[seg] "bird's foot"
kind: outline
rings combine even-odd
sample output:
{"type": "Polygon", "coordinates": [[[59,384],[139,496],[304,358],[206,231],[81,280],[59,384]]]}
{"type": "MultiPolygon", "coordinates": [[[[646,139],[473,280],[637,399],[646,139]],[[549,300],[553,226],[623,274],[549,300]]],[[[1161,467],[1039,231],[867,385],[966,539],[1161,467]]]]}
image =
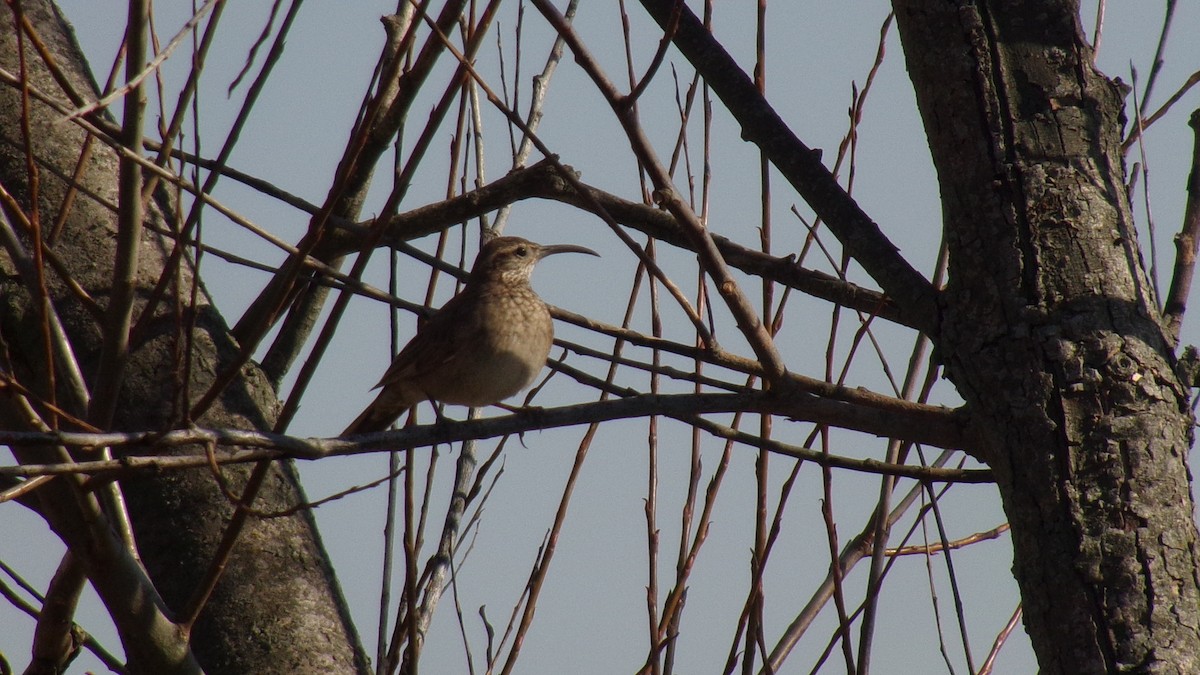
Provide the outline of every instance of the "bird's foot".
{"type": "Polygon", "coordinates": [[[434,401],[430,400],[435,416],[434,425],[443,425],[454,421],[454,420],[446,416],[444,410],[445,410],[445,406],[434,401]]]}
{"type": "Polygon", "coordinates": [[[546,410],[543,406],[531,405],[514,405],[503,403],[497,403],[495,405],[511,413],[523,415],[538,415],[546,410]]]}
{"type": "MultiPolygon", "coordinates": [[[[546,409],[542,406],[525,405],[521,406],[515,406],[498,402],[497,406],[502,408],[509,412],[514,414],[531,418],[535,421],[535,428],[539,430],[544,426],[544,421],[541,419],[546,409]]],[[[526,431],[518,432],[518,438],[523,447],[527,447],[524,437],[526,431]]]]}

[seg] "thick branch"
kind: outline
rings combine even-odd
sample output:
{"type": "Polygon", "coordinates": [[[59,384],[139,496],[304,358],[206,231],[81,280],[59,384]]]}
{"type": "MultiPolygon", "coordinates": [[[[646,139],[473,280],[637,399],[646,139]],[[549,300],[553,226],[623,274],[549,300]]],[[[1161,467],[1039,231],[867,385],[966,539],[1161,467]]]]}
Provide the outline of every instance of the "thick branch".
{"type": "MultiPolygon", "coordinates": [[[[361,436],[356,441],[304,439],[279,434],[233,429],[190,429],[165,432],[90,433],[76,432],[49,433],[0,431],[0,443],[18,447],[52,442],[79,448],[111,447],[116,448],[152,447],[171,448],[198,443],[276,449],[290,456],[303,459],[489,438],[551,428],[652,415],[665,415],[687,420],[706,414],[745,412],[786,416],[792,420],[819,423],[946,448],[971,449],[975,443],[963,412],[917,404],[889,407],[873,407],[810,396],[778,396],[758,391],[733,394],[630,395],[624,398],[547,409],[527,408],[516,414],[463,422],[450,421],[361,436]]],[[[20,470],[0,468],[0,475],[34,475],[155,466],[155,462],[167,458],[145,458],[130,456],[120,460],[81,463],[78,469],[32,470],[27,466],[20,470]]],[[[743,433],[735,437],[735,441],[767,447],[771,443],[743,433]]],[[[788,450],[789,454],[820,462],[821,452],[788,450]]],[[[846,460],[832,465],[859,468],[881,464],[846,460]]]]}

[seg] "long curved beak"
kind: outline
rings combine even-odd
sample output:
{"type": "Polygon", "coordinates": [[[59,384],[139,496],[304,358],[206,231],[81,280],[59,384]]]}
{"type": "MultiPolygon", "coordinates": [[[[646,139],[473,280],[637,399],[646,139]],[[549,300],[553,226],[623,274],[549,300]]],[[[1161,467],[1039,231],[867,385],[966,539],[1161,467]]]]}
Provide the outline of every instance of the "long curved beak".
{"type": "Polygon", "coordinates": [[[539,258],[540,259],[553,254],[573,252],[587,254],[599,257],[598,253],[591,249],[581,246],[569,244],[559,244],[555,245],[540,245],[539,258]]]}

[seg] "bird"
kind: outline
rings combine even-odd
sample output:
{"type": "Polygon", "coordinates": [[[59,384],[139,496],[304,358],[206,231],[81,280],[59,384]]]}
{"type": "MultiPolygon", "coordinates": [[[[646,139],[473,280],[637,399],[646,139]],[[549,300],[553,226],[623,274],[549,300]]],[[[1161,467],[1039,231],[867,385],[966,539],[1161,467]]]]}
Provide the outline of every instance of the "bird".
{"type": "Polygon", "coordinates": [[[374,401],[342,432],[342,436],[383,431],[408,409],[424,401],[477,407],[499,403],[528,387],[544,366],[553,341],[553,325],[548,308],[529,283],[535,265],[549,255],[571,252],[599,256],[594,250],[573,244],[541,245],[519,237],[505,236],[491,239],[482,246],[463,289],[419,327],[413,338],[401,349],[376,387],[380,391],[374,401]]]}

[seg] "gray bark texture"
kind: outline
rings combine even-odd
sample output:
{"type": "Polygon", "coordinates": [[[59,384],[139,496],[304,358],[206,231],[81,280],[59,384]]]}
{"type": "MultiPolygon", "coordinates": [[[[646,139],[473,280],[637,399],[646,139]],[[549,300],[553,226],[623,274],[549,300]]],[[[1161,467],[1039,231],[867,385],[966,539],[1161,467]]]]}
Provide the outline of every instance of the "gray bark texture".
{"type": "Polygon", "coordinates": [[[908,66],[939,177],[949,255],[949,274],[936,341],[946,368],[973,413],[1011,525],[1025,622],[1043,673],[1200,673],[1200,604],[1197,538],[1187,462],[1193,427],[1188,388],[1177,374],[1173,341],[1164,328],[1154,292],[1144,272],[1126,193],[1121,141],[1123,94],[1120,86],[1092,68],[1092,53],[1079,27],[1077,1],[986,2],[897,0],[894,5],[908,66]]]}
{"type": "MultiPolygon", "coordinates": [[[[148,578],[119,546],[88,485],[60,478],[39,491],[38,509],[77,557],[116,621],[132,673],[194,672],[197,664],[208,673],[361,673],[369,670],[310,513],[267,519],[249,518],[218,585],[187,640],[173,623],[190,603],[234,509],[207,469],[132,477],[121,480],[148,578]],[[143,618],[140,622],[121,619],[132,614],[143,618]]],[[[22,129],[22,98],[19,86],[0,84],[0,185],[15,197],[19,213],[4,209],[27,253],[33,242],[19,222],[36,210],[48,241],[52,224],[63,217],[63,230],[47,247],[60,269],[45,272],[49,301],[60,318],[85,379],[93,377],[102,351],[101,317],[89,311],[64,281],[69,277],[103,310],[113,291],[112,272],[116,251],[118,154],[107,144],[94,141],[76,181],[77,193],[69,200],[67,179],[75,173],[86,135],[59,112],[31,97],[28,138],[22,129]],[[32,144],[39,180],[35,199],[25,156],[26,139],[32,144]]],[[[189,403],[235,362],[238,346],[202,289],[195,307],[189,306],[194,273],[185,256],[179,270],[167,271],[166,293],[149,318],[141,315],[168,262],[172,239],[145,229],[135,281],[134,332],[119,392],[91,392],[92,397],[117,396],[113,430],[156,430],[179,424],[189,403]]],[[[49,399],[42,313],[28,277],[8,249],[0,254],[0,333],[5,351],[3,365],[43,401],[49,399]]],[[[254,365],[247,365],[197,423],[215,427],[270,429],[277,402],[274,392],[254,365]]],[[[89,100],[97,95],[86,65],[66,25],[49,1],[25,0],[24,14],[74,90],[89,100]]],[[[305,500],[291,464],[278,462],[270,471],[253,506],[266,512],[287,509],[305,500]]],[[[26,37],[25,58],[29,86],[69,109],[73,107],[26,37]]],[[[0,65],[7,73],[21,73],[13,11],[10,4],[0,11],[0,65]]],[[[0,396],[0,422],[8,428],[31,428],[31,419],[12,396],[0,396]]],[[[58,404],[80,419],[88,417],[82,401],[66,392],[59,376],[58,404]]],[[[223,469],[234,494],[240,493],[250,469],[223,469]]],[[[149,203],[146,223],[164,229],[173,220],[149,203]]],[[[54,449],[19,451],[25,461],[47,457],[54,449]]],[[[49,414],[45,406],[34,405],[44,420],[49,414]]]]}

